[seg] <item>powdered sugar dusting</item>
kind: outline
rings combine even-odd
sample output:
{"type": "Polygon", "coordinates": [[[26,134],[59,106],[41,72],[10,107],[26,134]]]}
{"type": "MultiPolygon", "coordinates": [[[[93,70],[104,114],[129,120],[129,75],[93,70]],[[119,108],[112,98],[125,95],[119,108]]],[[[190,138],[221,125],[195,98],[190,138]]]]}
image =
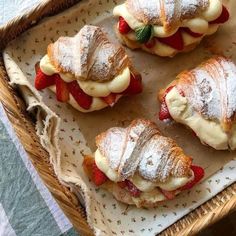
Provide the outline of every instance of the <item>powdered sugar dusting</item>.
{"type": "Polygon", "coordinates": [[[154,135],[160,132],[156,129],[156,127],[150,122],[146,123],[141,120],[137,120],[134,125],[129,126],[126,133],[126,146],[124,150],[119,169],[119,172],[124,179],[126,179],[134,174],[140,162],[143,157],[139,154],[143,149],[146,143],[151,139],[153,135],[154,135]]]}
{"type": "Polygon", "coordinates": [[[139,171],[141,175],[147,179],[156,179],[163,180],[167,179],[170,173],[170,168],[173,168],[171,158],[169,159],[170,163],[170,165],[166,165],[167,162],[168,164],[168,157],[170,156],[171,148],[168,138],[159,135],[155,135],[152,139],[147,142],[141,153],[142,159],[139,165],[139,171]]]}
{"type": "Polygon", "coordinates": [[[127,0],[126,3],[128,11],[132,13],[131,14],[139,20],[144,22],[145,23],[154,23],[161,22],[160,18],[161,16],[161,2],[156,0],[127,0]]]}
{"type": "Polygon", "coordinates": [[[195,76],[196,80],[194,82],[193,86],[195,86],[194,93],[194,95],[190,97],[189,98],[195,109],[199,111],[204,115],[207,117],[212,118],[220,118],[221,114],[221,107],[219,106],[221,97],[219,90],[217,89],[217,85],[208,72],[203,69],[198,69],[200,70],[194,70],[193,72],[195,76]]]}
{"type": "Polygon", "coordinates": [[[130,61],[123,48],[115,45],[109,42],[105,34],[100,27],[93,26],[89,26],[87,25],[82,28],[78,34],[73,37],[60,37],[54,44],[49,46],[49,50],[51,47],[53,59],[52,62],[55,61],[59,68],[62,68],[63,72],[69,72],[75,75],[76,78],[86,80],[84,79],[88,79],[98,81],[104,81],[113,79],[116,75],[120,73],[124,68],[130,65],[130,61]]]}
{"type": "Polygon", "coordinates": [[[177,177],[184,176],[189,174],[190,163],[189,158],[184,155],[183,152],[172,139],[162,136],[155,124],[147,120],[138,119],[133,121],[130,126],[125,129],[113,128],[109,130],[101,135],[99,135],[96,142],[99,150],[107,159],[111,168],[117,170],[118,168],[118,173],[123,180],[133,176],[137,171],[144,179],[164,182],[171,176],[175,176],[177,177]]]}
{"type": "Polygon", "coordinates": [[[183,19],[193,18],[197,16],[204,10],[209,6],[209,0],[148,0],[150,1],[144,0],[127,0],[126,2],[128,11],[135,17],[139,20],[145,23],[156,24],[168,25],[175,24],[183,19]]]}
{"type": "Polygon", "coordinates": [[[162,3],[164,5],[166,21],[170,24],[175,21],[179,21],[182,19],[193,18],[199,15],[209,4],[209,0],[163,0],[162,3]]]}
{"type": "MultiPolygon", "coordinates": [[[[228,59],[222,57],[218,57],[209,60],[199,67],[189,72],[192,76],[191,80],[184,86],[186,96],[193,109],[197,111],[207,118],[214,119],[221,121],[232,118],[235,113],[236,109],[236,98],[235,94],[236,88],[236,67],[234,63],[228,59]]],[[[179,85],[181,88],[181,79],[179,85]]]]}
{"type": "Polygon", "coordinates": [[[125,129],[121,128],[110,128],[109,131],[98,136],[97,135],[96,142],[99,149],[99,150],[103,156],[107,157],[107,159],[111,168],[117,170],[120,164],[125,146],[126,136],[125,129]]]}
{"type": "Polygon", "coordinates": [[[222,68],[224,68],[224,74],[226,82],[226,87],[227,101],[226,112],[226,116],[229,120],[235,114],[236,110],[236,67],[234,63],[230,61],[226,60],[223,60],[219,63],[221,63],[222,68]]]}

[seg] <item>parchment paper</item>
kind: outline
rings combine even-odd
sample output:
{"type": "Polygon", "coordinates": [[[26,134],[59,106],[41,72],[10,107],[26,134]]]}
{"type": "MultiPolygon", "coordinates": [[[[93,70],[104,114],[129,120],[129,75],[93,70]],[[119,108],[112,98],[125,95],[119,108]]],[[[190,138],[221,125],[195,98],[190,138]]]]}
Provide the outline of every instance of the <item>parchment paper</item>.
{"type": "MultiPolygon", "coordinates": [[[[223,54],[230,57],[236,62],[236,30],[235,23],[236,17],[233,15],[228,23],[223,26],[216,34],[204,40],[198,48],[187,54],[180,54],[172,58],[162,58],[150,55],[144,52],[127,50],[128,54],[132,57],[135,67],[143,74],[144,91],[141,95],[122,98],[115,107],[87,114],[80,113],[68,105],[57,102],[54,94],[48,90],[38,92],[33,88],[34,74],[34,65],[46,52],[47,45],[63,35],[74,35],[86,23],[90,23],[104,27],[108,34],[110,39],[118,43],[113,31],[115,21],[111,15],[116,2],[91,0],[75,5],[72,9],[50,19],[46,20],[39,25],[29,30],[11,43],[4,52],[4,61],[12,84],[18,85],[29,105],[29,110],[37,113],[37,131],[43,145],[50,153],[51,161],[58,177],[64,184],[79,188],[84,198],[89,222],[97,235],[154,235],[164,229],[235,181],[236,175],[234,168],[236,169],[235,152],[223,151],[215,151],[211,148],[203,146],[195,136],[183,126],[176,124],[166,124],[158,121],[157,114],[159,107],[157,100],[157,92],[171,81],[184,69],[191,69],[214,54],[223,54]],[[173,137],[187,154],[192,156],[195,163],[204,167],[206,172],[205,181],[189,192],[184,192],[176,199],[154,209],[148,210],[139,209],[119,203],[108,193],[99,189],[95,189],[93,184],[89,182],[82,169],[82,154],[89,154],[95,150],[94,138],[97,134],[113,126],[126,126],[133,118],[144,117],[155,121],[164,134],[173,137]]],[[[232,0],[229,4],[231,9],[236,9],[236,2],[232,0]]]]}

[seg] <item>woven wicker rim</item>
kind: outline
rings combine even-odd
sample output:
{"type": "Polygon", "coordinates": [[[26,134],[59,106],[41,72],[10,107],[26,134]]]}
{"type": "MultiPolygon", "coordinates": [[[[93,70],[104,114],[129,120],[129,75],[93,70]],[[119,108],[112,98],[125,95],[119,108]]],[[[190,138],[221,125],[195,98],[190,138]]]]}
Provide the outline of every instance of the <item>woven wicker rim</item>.
{"type": "MultiPolygon", "coordinates": [[[[0,100],[15,130],[30,158],[46,185],[74,226],[82,235],[93,235],[86,221],[86,215],[84,209],[77,200],[76,196],[67,188],[61,185],[57,179],[49,162],[49,155],[43,148],[35,131],[33,118],[27,114],[25,105],[19,93],[8,84],[9,79],[6,72],[2,58],[0,56],[0,88],[1,86],[0,100]]],[[[231,212],[236,210],[236,182],[216,196],[171,226],[160,234],[161,236],[182,235],[193,235],[227,215],[231,212]]],[[[79,2],[79,0],[61,0],[57,1],[53,0],[47,0],[31,11],[14,19],[7,24],[0,28],[0,49],[3,49],[7,44],[7,43],[32,26],[32,21],[35,24],[42,18],[46,16],[53,15],[79,2]]]]}

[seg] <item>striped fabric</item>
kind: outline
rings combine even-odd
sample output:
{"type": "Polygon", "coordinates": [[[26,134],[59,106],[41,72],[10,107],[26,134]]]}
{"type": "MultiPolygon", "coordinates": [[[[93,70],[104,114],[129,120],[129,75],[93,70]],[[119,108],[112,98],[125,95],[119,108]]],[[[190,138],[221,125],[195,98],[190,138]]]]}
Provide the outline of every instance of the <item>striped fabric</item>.
{"type": "Polygon", "coordinates": [[[29,235],[45,236],[49,235],[51,236],[66,235],[71,236],[78,235],[67,218],[62,211],[48,190],[45,186],[28,158],[26,153],[15,134],[11,125],[1,105],[0,107],[0,179],[0,236],[31,236],[29,235]]]}

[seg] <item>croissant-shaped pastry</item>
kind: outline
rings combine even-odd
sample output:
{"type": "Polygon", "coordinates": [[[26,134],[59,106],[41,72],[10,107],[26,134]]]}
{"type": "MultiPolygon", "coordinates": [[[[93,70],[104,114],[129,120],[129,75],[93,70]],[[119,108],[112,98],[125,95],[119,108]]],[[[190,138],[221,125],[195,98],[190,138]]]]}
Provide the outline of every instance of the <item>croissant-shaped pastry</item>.
{"type": "Polygon", "coordinates": [[[101,186],[113,194],[117,200],[129,204],[148,208],[157,206],[158,202],[174,198],[179,193],[183,190],[189,189],[202,179],[205,171],[200,167],[192,165],[192,159],[184,154],[183,150],[171,139],[162,135],[155,124],[148,120],[142,119],[136,119],[126,128],[115,127],[110,129],[96,137],[96,143],[97,149],[94,156],[85,156],[83,166],[87,174],[97,186],[101,186]]]}
{"type": "Polygon", "coordinates": [[[236,66],[231,60],[223,57],[217,57],[210,59],[195,69],[189,71],[185,71],[178,75],[176,80],[175,80],[165,89],[160,91],[159,95],[159,99],[161,103],[161,110],[158,117],[162,120],[173,118],[172,119],[189,127],[195,132],[203,144],[206,144],[218,150],[236,149],[236,118],[235,114],[236,110],[236,98],[235,94],[236,90],[236,66]]]}
{"type": "Polygon", "coordinates": [[[49,86],[56,94],[57,100],[63,102],[67,102],[80,111],[85,112],[89,112],[101,109],[108,106],[112,106],[124,95],[132,95],[142,92],[141,76],[135,71],[129,58],[122,47],[113,44],[108,40],[106,35],[100,27],[85,25],[75,37],[60,37],[56,42],[49,45],[47,50],[47,54],[41,60],[36,70],[35,86],[39,91],[49,86]]]}
{"type": "Polygon", "coordinates": [[[229,18],[229,12],[222,4],[222,0],[139,0],[126,0],[124,4],[119,5],[114,8],[113,13],[116,17],[119,17],[119,21],[116,28],[117,35],[121,42],[132,49],[140,48],[152,54],[172,57],[179,52],[186,52],[195,48],[205,36],[210,35],[216,32],[220,24],[225,23],[229,18]]]}

